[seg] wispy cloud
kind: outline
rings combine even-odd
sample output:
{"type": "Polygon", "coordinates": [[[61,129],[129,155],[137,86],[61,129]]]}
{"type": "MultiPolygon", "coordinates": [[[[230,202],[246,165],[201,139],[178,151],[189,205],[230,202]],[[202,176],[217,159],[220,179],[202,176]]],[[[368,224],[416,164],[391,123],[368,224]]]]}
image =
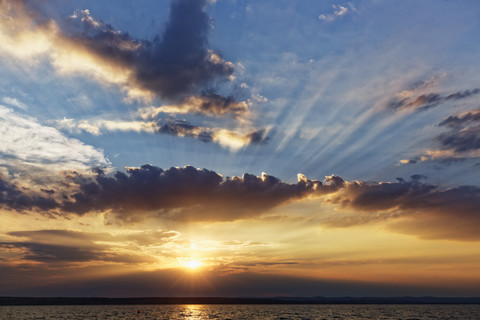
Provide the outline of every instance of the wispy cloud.
{"type": "Polygon", "coordinates": [[[16,98],[8,97],[4,97],[1,99],[1,103],[2,102],[9,105],[23,110],[27,110],[28,108],[27,106],[16,98]]]}
{"type": "Polygon", "coordinates": [[[141,121],[109,120],[100,119],[86,120],[79,120],[64,118],[65,119],[55,121],[56,126],[58,129],[67,131],[71,133],[76,133],[87,132],[93,135],[100,135],[106,132],[124,131],[143,132],[147,132],[151,133],[155,132],[156,122],[141,121]]]}
{"type": "Polygon", "coordinates": [[[325,14],[320,14],[318,18],[321,20],[328,22],[331,22],[345,15],[349,12],[356,11],[356,9],[354,5],[350,2],[349,2],[345,5],[340,5],[336,4],[332,5],[333,10],[335,10],[331,13],[325,14]]]}
{"type": "Polygon", "coordinates": [[[450,101],[456,101],[469,98],[480,93],[480,88],[471,89],[471,90],[457,91],[452,93],[444,94],[436,92],[433,92],[417,94],[418,90],[407,90],[397,94],[395,98],[391,100],[387,107],[388,109],[397,110],[410,110],[423,111],[440,105],[443,103],[450,101]]]}

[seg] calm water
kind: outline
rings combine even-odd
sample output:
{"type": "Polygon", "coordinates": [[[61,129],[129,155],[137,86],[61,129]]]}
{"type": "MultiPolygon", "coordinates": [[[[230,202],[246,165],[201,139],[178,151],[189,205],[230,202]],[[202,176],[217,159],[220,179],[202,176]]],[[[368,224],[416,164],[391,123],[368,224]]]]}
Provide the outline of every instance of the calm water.
{"type": "Polygon", "coordinates": [[[383,319],[430,319],[480,319],[480,305],[150,305],[128,306],[123,305],[119,306],[0,306],[0,320],[12,320],[43,319],[47,320],[62,319],[162,319],[176,320],[183,319],[266,319],[383,319]]]}

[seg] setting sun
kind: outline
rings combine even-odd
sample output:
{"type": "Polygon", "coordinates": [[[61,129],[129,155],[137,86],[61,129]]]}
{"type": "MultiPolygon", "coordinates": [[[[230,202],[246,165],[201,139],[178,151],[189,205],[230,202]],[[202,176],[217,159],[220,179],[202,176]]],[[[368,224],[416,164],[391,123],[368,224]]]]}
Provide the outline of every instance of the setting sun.
{"type": "Polygon", "coordinates": [[[184,262],[184,266],[188,268],[194,270],[192,269],[197,269],[203,265],[203,263],[196,260],[189,260],[184,262]]]}

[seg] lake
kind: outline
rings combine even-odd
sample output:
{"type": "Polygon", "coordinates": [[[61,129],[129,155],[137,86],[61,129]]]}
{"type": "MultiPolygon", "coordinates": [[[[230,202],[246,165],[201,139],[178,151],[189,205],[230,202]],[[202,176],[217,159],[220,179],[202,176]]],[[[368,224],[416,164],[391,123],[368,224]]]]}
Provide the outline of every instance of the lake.
{"type": "Polygon", "coordinates": [[[407,319],[429,320],[440,319],[480,319],[480,305],[343,305],[339,304],[299,305],[232,305],[111,305],[55,306],[0,306],[0,320],[22,320],[93,319],[164,319],[173,320],[188,319],[192,320],[201,319],[256,319],[260,320],[301,319],[407,319]]]}

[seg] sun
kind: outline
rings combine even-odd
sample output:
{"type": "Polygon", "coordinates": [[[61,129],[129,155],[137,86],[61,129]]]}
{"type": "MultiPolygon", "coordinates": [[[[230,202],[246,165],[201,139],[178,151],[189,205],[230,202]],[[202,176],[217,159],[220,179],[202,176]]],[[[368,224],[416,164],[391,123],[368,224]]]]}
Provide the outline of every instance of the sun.
{"type": "Polygon", "coordinates": [[[203,265],[203,263],[199,261],[195,260],[188,260],[184,262],[184,266],[192,270],[193,270],[197,269],[203,265]]]}

